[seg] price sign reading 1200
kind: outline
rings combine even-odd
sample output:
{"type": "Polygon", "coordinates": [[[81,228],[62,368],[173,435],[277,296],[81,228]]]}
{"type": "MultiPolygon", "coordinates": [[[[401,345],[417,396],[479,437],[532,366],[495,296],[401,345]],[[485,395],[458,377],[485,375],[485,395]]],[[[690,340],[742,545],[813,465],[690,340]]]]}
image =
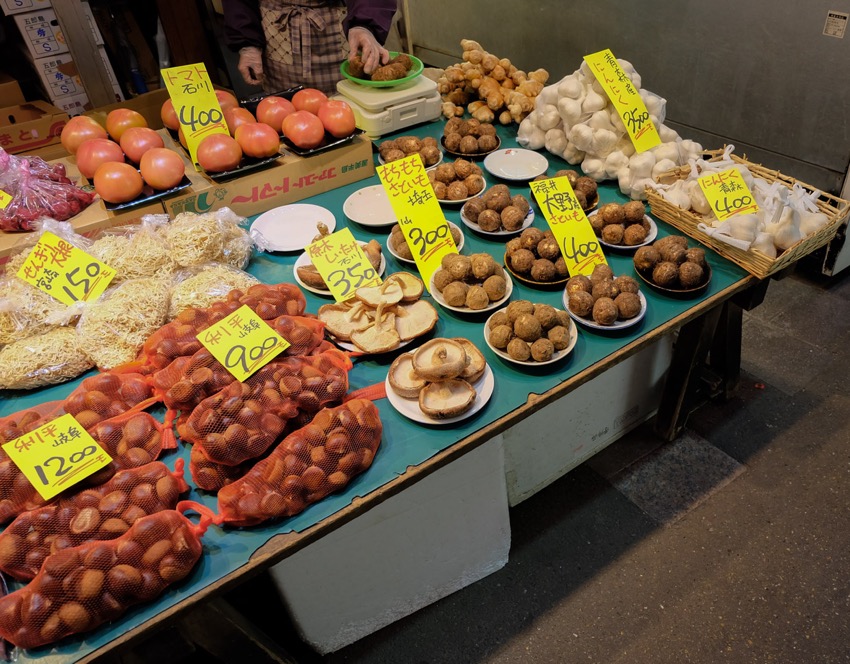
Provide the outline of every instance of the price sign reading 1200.
{"type": "Polygon", "coordinates": [[[561,250],[570,275],[574,276],[580,274],[590,275],[596,265],[607,263],[595,234],[567,178],[560,177],[545,180],[535,181],[530,184],[532,192],[541,208],[561,250]]]}
{"type": "Polygon", "coordinates": [[[242,382],[288,347],[290,343],[284,339],[252,310],[249,306],[243,305],[233,313],[199,334],[197,338],[226,369],[238,380],[242,382]]]}
{"type": "Polygon", "coordinates": [[[737,214],[753,214],[758,212],[759,208],[751,192],[742,177],[740,171],[733,167],[725,171],[704,176],[699,178],[698,182],[718,220],[722,221],[737,214]]]}
{"type": "Polygon", "coordinates": [[[197,164],[197,148],[201,141],[209,135],[218,133],[229,134],[222,110],[204,64],[201,63],[163,69],[161,73],[185,137],[193,163],[197,164]]]}

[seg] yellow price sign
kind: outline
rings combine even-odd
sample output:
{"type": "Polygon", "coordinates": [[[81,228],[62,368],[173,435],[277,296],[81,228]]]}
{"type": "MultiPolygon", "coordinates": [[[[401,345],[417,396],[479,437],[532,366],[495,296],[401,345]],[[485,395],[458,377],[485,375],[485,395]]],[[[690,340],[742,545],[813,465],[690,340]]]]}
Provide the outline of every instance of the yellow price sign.
{"type": "Polygon", "coordinates": [[[378,167],[377,172],[386,191],[402,232],[410,249],[424,283],[429,286],[431,276],[440,266],[443,256],[458,251],[447,222],[428,178],[420,155],[415,153],[407,157],[378,167]]]}
{"type": "Polygon", "coordinates": [[[48,500],[112,462],[111,458],[71,414],[65,414],[3,445],[3,449],[44,499],[48,500]]]}
{"type": "Polygon", "coordinates": [[[597,264],[607,264],[599,242],[566,176],[530,182],[531,189],[554,235],[571,276],[580,274],[589,275],[597,264]]]}
{"type": "Polygon", "coordinates": [[[13,199],[13,196],[3,190],[0,190],[0,209],[6,209],[13,199]]]}
{"type": "Polygon", "coordinates": [[[201,141],[209,135],[220,133],[230,135],[218,100],[204,64],[194,64],[162,69],[161,73],[185,137],[193,163],[197,164],[197,148],[201,141]]]}
{"type": "Polygon", "coordinates": [[[620,66],[610,49],[607,49],[584,57],[590,69],[604,90],[619,114],[634,145],[636,152],[641,153],[662,143],[656,128],[650,118],[649,113],[638,91],[620,66]]]}
{"type": "Polygon", "coordinates": [[[20,278],[65,304],[70,305],[78,301],[92,301],[97,299],[107,287],[116,274],[112,268],[52,233],[46,231],[29,254],[17,273],[20,278]]]}
{"type": "Polygon", "coordinates": [[[288,347],[290,343],[283,338],[262,319],[248,305],[244,305],[228,316],[200,333],[197,338],[210,352],[238,381],[242,382],[288,347]]]}
{"type": "Polygon", "coordinates": [[[759,207],[741,174],[735,167],[728,170],[700,177],[698,182],[718,220],[723,220],[738,214],[753,214],[758,211],[759,207]]]}
{"type": "Polygon", "coordinates": [[[307,247],[307,253],[337,302],[342,302],[352,298],[357,288],[380,285],[382,281],[350,229],[346,228],[315,241],[307,247]]]}

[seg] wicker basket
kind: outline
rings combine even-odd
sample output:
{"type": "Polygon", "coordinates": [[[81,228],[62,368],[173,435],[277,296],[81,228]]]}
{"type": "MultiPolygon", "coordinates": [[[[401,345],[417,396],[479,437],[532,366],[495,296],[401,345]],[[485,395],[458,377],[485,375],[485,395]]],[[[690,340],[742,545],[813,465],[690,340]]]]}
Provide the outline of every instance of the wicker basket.
{"type": "MultiPolygon", "coordinates": [[[[816,201],[818,208],[829,217],[829,222],[816,232],[804,238],[774,259],[754,250],[745,251],[716,239],[700,230],[698,224],[705,221],[703,217],[691,211],[682,209],[663,198],[658,192],[648,189],[647,194],[652,214],[725,257],[755,276],[763,279],[790,265],[830,241],[842,223],[846,221],[850,207],[849,202],[823,192],[816,201]]],[[[816,188],[732,154],[731,158],[736,162],[747,166],[752,174],[771,183],[779,181],[789,187],[798,184],[810,193],[816,188]]],[[[666,173],[657,178],[658,182],[671,183],[679,179],[686,179],[690,173],[690,166],[683,166],[666,173]]],[[[713,150],[705,153],[709,161],[716,161],[722,158],[723,150],[713,150]]]]}

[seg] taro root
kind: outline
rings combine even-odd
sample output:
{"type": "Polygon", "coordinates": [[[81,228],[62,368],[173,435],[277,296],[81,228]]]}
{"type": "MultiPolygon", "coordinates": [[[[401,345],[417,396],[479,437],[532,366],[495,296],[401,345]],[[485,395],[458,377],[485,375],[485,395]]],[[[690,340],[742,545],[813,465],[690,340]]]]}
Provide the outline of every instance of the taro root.
{"type": "Polygon", "coordinates": [[[521,314],[514,323],[513,327],[515,335],[525,341],[532,342],[540,338],[542,334],[542,327],[538,319],[532,314],[521,314]]]}
{"type": "Polygon", "coordinates": [[[566,288],[568,295],[578,291],[583,291],[591,294],[593,284],[586,275],[577,275],[570,278],[567,283],[566,288]]]}
{"type": "Polygon", "coordinates": [[[686,250],[686,261],[697,264],[704,269],[706,266],[705,254],[705,250],[701,248],[695,247],[686,250]]]}
{"type": "Polygon", "coordinates": [[[618,224],[610,224],[602,227],[601,237],[604,242],[615,245],[622,244],[624,239],[624,231],[622,226],[618,224]]]}
{"type": "Polygon", "coordinates": [[[605,297],[601,297],[594,303],[592,311],[593,320],[600,325],[611,325],[618,319],[619,311],[616,304],[611,298],[605,297]]]}
{"type": "Polygon", "coordinates": [[[613,271],[607,264],[597,264],[594,268],[590,276],[591,283],[595,285],[599,281],[607,279],[611,280],[614,276],[613,271]]]}
{"type": "Polygon", "coordinates": [[[547,338],[540,338],[533,342],[530,348],[531,355],[534,360],[540,362],[544,362],[548,361],[552,358],[555,349],[553,343],[547,338]]]}
{"type": "Polygon", "coordinates": [[[617,307],[619,318],[625,320],[633,318],[639,314],[641,309],[641,303],[638,295],[630,292],[625,292],[618,295],[614,301],[617,307]]]}
{"type": "Polygon", "coordinates": [[[486,205],[482,199],[479,197],[470,200],[465,203],[462,208],[462,212],[467,219],[473,223],[477,223],[479,215],[486,209],[486,205]]]}
{"type": "Polygon", "coordinates": [[[570,342],[570,334],[568,328],[558,325],[549,330],[547,333],[547,337],[552,343],[555,350],[562,350],[568,347],[570,342]]]}
{"type": "Polygon", "coordinates": [[[683,288],[694,288],[702,284],[704,280],[704,270],[700,265],[690,262],[684,262],[679,268],[679,280],[683,288]]]}
{"type": "Polygon", "coordinates": [[[491,302],[486,290],[482,287],[484,286],[474,285],[470,287],[466,297],[466,306],[471,309],[478,310],[486,308],[491,302]]]}
{"type": "Polygon", "coordinates": [[[541,257],[533,262],[530,273],[533,280],[540,282],[553,281],[556,276],[556,272],[554,264],[551,261],[541,257]]]}
{"type": "Polygon", "coordinates": [[[645,208],[643,203],[639,201],[630,201],[623,206],[625,220],[630,223],[638,223],[644,220],[645,213],[645,208]]]}
{"type": "Polygon", "coordinates": [[[531,356],[531,352],[528,343],[518,338],[514,338],[508,343],[507,352],[512,359],[520,361],[528,361],[531,356]]]}
{"type": "Polygon", "coordinates": [[[510,255],[511,266],[513,270],[520,274],[525,274],[530,272],[535,260],[534,254],[527,249],[521,249],[510,255]]]}
{"type": "Polygon", "coordinates": [[[587,318],[592,312],[594,304],[594,300],[592,295],[585,291],[576,291],[569,295],[568,305],[570,310],[579,317],[587,318]]]}
{"type": "Polygon", "coordinates": [[[505,297],[507,284],[504,277],[497,275],[493,275],[484,280],[483,287],[491,302],[497,301],[505,297]]]}
{"type": "Polygon", "coordinates": [[[660,262],[660,255],[657,249],[653,246],[645,246],[639,248],[636,252],[633,259],[634,264],[637,269],[643,272],[653,269],[658,262],[660,262]]]}
{"type": "Polygon", "coordinates": [[[505,311],[507,315],[510,325],[513,325],[520,316],[524,314],[533,314],[534,310],[534,304],[527,300],[515,300],[509,304],[505,311]]]}
{"type": "Polygon", "coordinates": [[[652,280],[658,285],[664,287],[671,288],[675,286],[678,280],[678,265],[672,262],[664,261],[657,264],[654,268],[652,274],[652,280]]]}
{"type": "Polygon", "coordinates": [[[512,329],[507,325],[499,325],[490,330],[489,338],[492,345],[497,349],[504,350],[513,337],[512,329]]]}
{"type": "Polygon", "coordinates": [[[647,231],[641,224],[637,223],[627,227],[623,235],[623,242],[628,246],[633,246],[641,244],[647,239],[647,231]]]}

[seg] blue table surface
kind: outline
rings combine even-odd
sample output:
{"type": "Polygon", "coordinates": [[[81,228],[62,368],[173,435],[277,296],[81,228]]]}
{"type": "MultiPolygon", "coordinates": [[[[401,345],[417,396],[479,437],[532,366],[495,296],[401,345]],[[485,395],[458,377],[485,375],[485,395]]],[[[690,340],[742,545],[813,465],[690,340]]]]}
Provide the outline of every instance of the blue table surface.
{"type": "MultiPolygon", "coordinates": [[[[224,577],[238,572],[256,550],[277,534],[304,530],[349,505],[355,497],[363,497],[438,453],[525,404],[530,393],[542,394],[747,277],[747,272],[711,251],[705,250],[713,273],[711,284],[699,297],[687,300],[668,297],[642,285],[648,303],[646,315],[639,324],[617,333],[599,332],[580,327],[577,344],[567,358],[555,364],[538,367],[523,367],[508,363],[491,352],[484,340],[483,323],[491,313],[466,315],[446,310],[434,303],[441,316],[433,336],[466,337],[483,350],[495,376],[495,392],[482,410],[466,420],[449,426],[428,426],[415,423],[398,414],[385,398],[377,402],[385,429],[382,444],[371,468],[351,482],[345,490],[307,508],[303,513],[278,523],[247,529],[210,527],[204,539],[205,553],[192,575],[152,604],[132,608],[124,617],[83,637],[70,637],[55,647],[22,653],[19,661],[65,662],[80,659],[224,577]]],[[[348,225],[356,237],[363,240],[377,239],[384,247],[388,274],[400,270],[413,271],[412,266],[399,262],[385,249],[390,229],[365,228],[346,219],[342,206],[347,197],[361,188],[379,183],[377,176],[312,197],[308,202],[330,209],[337,219],[337,230],[348,225]]],[[[266,283],[293,282],[293,265],[298,254],[259,254],[255,256],[247,270],[266,283]]],[[[45,401],[64,398],[84,376],[75,381],[30,392],[5,393],[0,404],[0,417],[45,401]]],[[[501,262],[504,254],[504,241],[478,235],[460,222],[460,206],[444,207],[446,218],[460,226],[465,236],[464,253],[488,252],[501,262]]],[[[352,390],[384,381],[388,367],[395,355],[357,359],[349,377],[352,390]]],[[[563,308],[562,291],[537,290],[516,282],[511,300],[526,299],[563,308]]],[[[631,254],[611,252],[605,254],[615,274],[633,274],[631,254]]],[[[628,201],[613,184],[599,185],[600,203],[628,201]]],[[[440,136],[444,125],[440,120],[399,133],[440,136]]],[[[503,148],[516,147],[515,128],[498,128],[503,148]]],[[[216,509],[216,497],[192,488],[190,498],[216,509]]],[[[548,173],[574,167],[544,151],[549,163],[548,173]]],[[[308,311],[314,312],[329,299],[306,292],[308,311]]],[[[183,446],[163,459],[172,468],[177,457],[184,457],[188,469],[188,446],[183,446]]],[[[512,195],[519,192],[531,198],[527,183],[508,182],[512,195]]],[[[677,231],[663,222],[658,221],[659,238],[677,231]]],[[[545,229],[547,224],[538,210],[533,226],[545,229]]],[[[485,172],[488,187],[499,181],[485,172]]]]}

